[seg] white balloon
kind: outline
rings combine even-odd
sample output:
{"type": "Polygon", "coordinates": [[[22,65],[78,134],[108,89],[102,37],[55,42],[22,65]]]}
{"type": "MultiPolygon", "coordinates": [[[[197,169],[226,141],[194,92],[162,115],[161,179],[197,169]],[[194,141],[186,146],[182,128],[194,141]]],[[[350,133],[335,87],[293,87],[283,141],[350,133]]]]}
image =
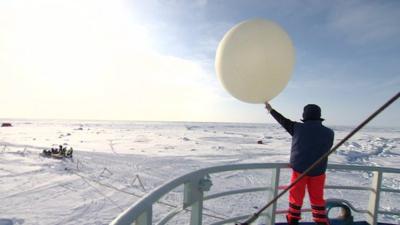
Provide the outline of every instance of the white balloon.
{"type": "Polygon", "coordinates": [[[216,59],[215,63],[217,75],[225,88],[232,96],[242,101],[250,103],[263,103],[272,99],[282,91],[290,79],[293,69],[295,59],[295,55],[293,46],[289,36],[280,26],[273,22],[259,19],[245,21],[236,25],[227,32],[219,44],[216,55],[216,59]]]}

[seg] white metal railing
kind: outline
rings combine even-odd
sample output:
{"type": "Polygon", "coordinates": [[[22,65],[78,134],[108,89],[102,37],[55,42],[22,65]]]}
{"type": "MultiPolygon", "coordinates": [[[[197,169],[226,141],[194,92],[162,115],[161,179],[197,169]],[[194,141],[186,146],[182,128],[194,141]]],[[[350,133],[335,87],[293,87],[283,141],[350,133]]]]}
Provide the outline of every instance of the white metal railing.
{"type": "MultiPolygon", "coordinates": [[[[289,168],[289,165],[285,163],[255,163],[251,164],[225,165],[206,168],[195,171],[174,179],[157,188],[132,205],[109,224],[114,225],[123,225],[135,223],[137,225],[149,225],[153,224],[153,204],[157,203],[162,197],[174,189],[182,185],[184,186],[183,197],[183,207],[169,213],[160,220],[156,225],[161,225],[165,224],[181,211],[190,209],[190,225],[201,225],[203,214],[203,202],[208,200],[230,195],[261,191],[267,191],[269,196],[267,200],[271,200],[278,194],[278,190],[285,187],[279,185],[280,170],[289,168]],[[227,191],[205,196],[204,192],[209,190],[212,184],[209,175],[216,173],[241,170],[254,170],[257,169],[267,169],[271,171],[271,183],[270,187],[240,189],[227,191]]],[[[380,196],[381,192],[385,192],[400,193],[400,189],[382,188],[383,173],[393,173],[400,174],[400,169],[393,168],[361,166],[345,165],[329,164],[328,169],[342,170],[347,171],[360,171],[372,173],[372,181],[370,187],[326,185],[325,189],[365,190],[363,191],[369,191],[369,200],[367,209],[358,209],[355,211],[366,214],[366,219],[369,224],[376,225],[378,218],[378,214],[384,214],[400,216],[400,211],[384,211],[379,209],[380,196]]],[[[264,223],[271,225],[275,223],[275,215],[286,212],[283,210],[277,210],[277,202],[263,212],[264,223]]],[[[212,225],[220,225],[248,218],[251,215],[243,215],[236,217],[222,220],[212,225]]]]}

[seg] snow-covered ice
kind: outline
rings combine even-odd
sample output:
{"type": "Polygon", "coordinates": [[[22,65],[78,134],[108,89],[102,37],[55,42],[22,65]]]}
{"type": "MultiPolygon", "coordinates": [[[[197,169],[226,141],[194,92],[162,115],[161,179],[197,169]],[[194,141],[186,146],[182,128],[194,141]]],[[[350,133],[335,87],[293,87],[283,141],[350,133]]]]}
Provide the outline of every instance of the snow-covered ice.
{"type": "MultiPolygon", "coordinates": [[[[17,120],[12,122],[14,127],[0,128],[0,223],[25,224],[107,224],[121,212],[146,193],[173,178],[201,168],[218,165],[243,163],[288,162],[291,137],[277,124],[194,123],[186,122],[131,122],[101,121],[17,120]],[[60,144],[65,144],[74,148],[74,160],[60,160],[38,156],[43,148],[55,147],[60,144]],[[264,144],[256,144],[261,140],[264,144]]],[[[380,166],[400,168],[400,128],[367,128],[361,131],[329,158],[329,163],[380,166]]],[[[261,192],[223,198],[205,202],[205,213],[219,217],[227,217],[250,213],[265,204],[261,192]]],[[[260,186],[268,184],[268,172],[256,170],[219,173],[212,176],[214,184],[209,192],[214,193],[239,187],[260,186]]],[[[329,171],[327,184],[369,185],[371,175],[364,173],[345,173],[341,171],[329,171]]],[[[157,204],[154,209],[154,218],[159,218],[173,207],[181,204],[182,189],[178,188],[162,200],[169,204],[157,204]]],[[[366,192],[327,190],[326,197],[344,198],[355,201],[355,206],[361,206],[369,200],[366,192]]],[[[400,194],[383,194],[383,209],[393,209],[400,210],[400,194]]],[[[400,176],[384,176],[384,184],[389,187],[400,189],[400,176]]],[[[352,129],[348,127],[332,127],[336,132],[336,141],[342,138],[352,129]]],[[[188,213],[182,213],[170,224],[186,224],[188,213]]],[[[394,223],[400,223],[400,217],[386,216],[382,220],[394,223]]],[[[279,204],[280,209],[286,208],[286,196],[279,204]]],[[[281,178],[283,183],[288,181],[289,173],[284,173],[281,178]]],[[[212,217],[204,216],[205,223],[216,220],[212,217]]],[[[284,218],[279,216],[278,221],[284,218]]]]}

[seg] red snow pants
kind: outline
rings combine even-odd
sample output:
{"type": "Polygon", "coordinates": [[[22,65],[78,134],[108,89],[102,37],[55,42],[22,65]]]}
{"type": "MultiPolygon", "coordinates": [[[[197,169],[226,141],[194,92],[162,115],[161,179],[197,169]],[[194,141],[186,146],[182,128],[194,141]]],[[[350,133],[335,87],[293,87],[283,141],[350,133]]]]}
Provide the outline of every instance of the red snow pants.
{"type": "MultiPolygon", "coordinates": [[[[329,224],[326,213],[324,195],[324,187],[326,175],[323,174],[318,176],[306,176],[301,179],[297,184],[290,189],[289,194],[289,208],[287,216],[288,221],[299,220],[301,219],[301,210],[305,193],[306,188],[307,188],[311,205],[313,218],[314,222],[319,223],[325,224],[329,224]]],[[[299,177],[302,174],[292,170],[291,183],[299,177]]]]}

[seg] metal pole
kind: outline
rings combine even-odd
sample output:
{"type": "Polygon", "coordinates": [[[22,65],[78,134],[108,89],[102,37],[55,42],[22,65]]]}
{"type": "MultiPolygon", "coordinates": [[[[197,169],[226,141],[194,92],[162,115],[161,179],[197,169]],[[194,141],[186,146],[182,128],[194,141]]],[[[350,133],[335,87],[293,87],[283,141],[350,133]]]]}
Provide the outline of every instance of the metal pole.
{"type": "Polygon", "coordinates": [[[338,143],[329,151],[327,152],[322,156],[315,162],[295,180],[286,188],[281,192],[273,199],[244,222],[242,223],[234,223],[237,225],[248,225],[255,221],[262,212],[273,204],[282,196],[301,180],[304,177],[316,166],[324,160],[331,154],[335,151],[344,143],[362,128],[373,119],[390,105],[398,99],[400,95],[400,92],[399,92],[390,99],[383,105],[373,113],[366,119],[360,124],[351,132],[338,143]]]}

